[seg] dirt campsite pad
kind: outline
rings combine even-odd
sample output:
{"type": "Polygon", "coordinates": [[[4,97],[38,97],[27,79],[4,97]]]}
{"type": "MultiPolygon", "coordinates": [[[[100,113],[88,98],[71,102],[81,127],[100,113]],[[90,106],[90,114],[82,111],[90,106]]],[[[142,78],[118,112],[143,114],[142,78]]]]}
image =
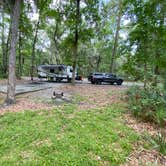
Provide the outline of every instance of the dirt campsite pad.
{"type": "MultiPolygon", "coordinates": [[[[53,85],[51,83],[37,82],[30,82],[32,83],[27,83],[19,85],[16,85],[16,95],[27,93],[41,90],[51,88],[53,85]]],[[[0,87],[0,91],[1,93],[5,93],[6,95],[7,91],[7,86],[5,85],[1,85],[0,87]]]]}

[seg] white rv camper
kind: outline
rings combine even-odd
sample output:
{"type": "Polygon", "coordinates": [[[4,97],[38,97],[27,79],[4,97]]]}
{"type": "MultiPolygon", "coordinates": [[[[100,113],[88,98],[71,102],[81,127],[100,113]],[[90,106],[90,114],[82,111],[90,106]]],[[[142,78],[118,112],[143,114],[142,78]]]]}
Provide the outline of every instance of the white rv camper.
{"type": "MultiPolygon", "coordinates": [[[[72,78],[73,69],[72,66],[60,65],[39,65],[37,69],[38,73],[38,77],[41,78],[46,78],[51,81],[54,81],[59,82],[64,79],[65,79],[69,82],[71,82],[72,78]]],[[[77,75],[77,71],[75,74],[75,79],[77,75]]]]}

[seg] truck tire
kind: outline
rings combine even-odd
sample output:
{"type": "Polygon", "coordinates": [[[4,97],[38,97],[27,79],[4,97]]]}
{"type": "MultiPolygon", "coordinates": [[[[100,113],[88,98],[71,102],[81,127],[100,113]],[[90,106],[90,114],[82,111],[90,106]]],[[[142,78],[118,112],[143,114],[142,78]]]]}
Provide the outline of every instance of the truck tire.
{"type": "Polygon", "coordinates": [[[99,85],[102,83],[102,80],[96,80],[95,83],[99,85]]]}
{"type": "Polygon", "coordinates": [[[117,85],[122,85],[122,81],[120,79],[118,82],[117,80],[117,85]]]}
{"type": "Polygon", "coordinates": [[[91,81],[91,84],[95,84],[95,82],[93,81],[91,81]]]}

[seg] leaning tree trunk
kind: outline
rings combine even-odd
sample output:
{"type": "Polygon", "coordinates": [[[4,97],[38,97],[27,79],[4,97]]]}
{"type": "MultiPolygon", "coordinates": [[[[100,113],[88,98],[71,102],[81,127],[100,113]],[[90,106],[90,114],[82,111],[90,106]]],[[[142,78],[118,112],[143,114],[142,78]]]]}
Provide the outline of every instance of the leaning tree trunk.
{"type": "Polygon", "coordinates": [[[15,73],[15,69],[16,53],[17,37],[18,28],[19,22],[20,13],[21,1],[23,0],[15,0],[15,1],[14,5],[12,9],[11,20],[11,37],[10,46],[9,63],[9,71],[8,78],[7,95],[6,102],[7,104],[11,104],[15,103],[15,80],[16,78],[15,73]]]}
{"type": "Polygon", "coordinates": [[[119,10],[117,20],[117,24],[115,36],[113,48],[112,53],[111,61],[110,68],[110,72],[113,73],[114,72],[115,58],[117,50],[118,45],[118,41],[120,28],[121,19],[122,15],[122,11],[121,2],[119,4],[119,10]]]}
{"type": "Polygon", "coordinates": [[[73,66],[72,81],[73,86],[75,83],[75,78],[76,68],[77,62],[78,48],[78,37],[79,39],[78,32],[79,19],[80,21],[79,17],[80,19],[80,0],[76,0],[76,17],[75,32],[74,46],[73,49],[73,66]]]}

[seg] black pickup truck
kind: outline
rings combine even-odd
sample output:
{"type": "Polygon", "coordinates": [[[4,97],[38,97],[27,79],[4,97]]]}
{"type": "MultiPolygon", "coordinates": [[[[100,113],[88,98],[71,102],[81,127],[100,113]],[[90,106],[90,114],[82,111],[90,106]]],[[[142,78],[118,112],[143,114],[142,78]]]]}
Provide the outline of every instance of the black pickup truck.
{"type": "Polygon", "coordinates": [[[123,79],[122,79],[118,77],[114,74],[110,73],[92,73],[88,76],[88,80],[93,84],[101,84],[103,82],[109,83],[113,85],[115,82],[117,85],[121,85],[123,83],[123,79]]]}

